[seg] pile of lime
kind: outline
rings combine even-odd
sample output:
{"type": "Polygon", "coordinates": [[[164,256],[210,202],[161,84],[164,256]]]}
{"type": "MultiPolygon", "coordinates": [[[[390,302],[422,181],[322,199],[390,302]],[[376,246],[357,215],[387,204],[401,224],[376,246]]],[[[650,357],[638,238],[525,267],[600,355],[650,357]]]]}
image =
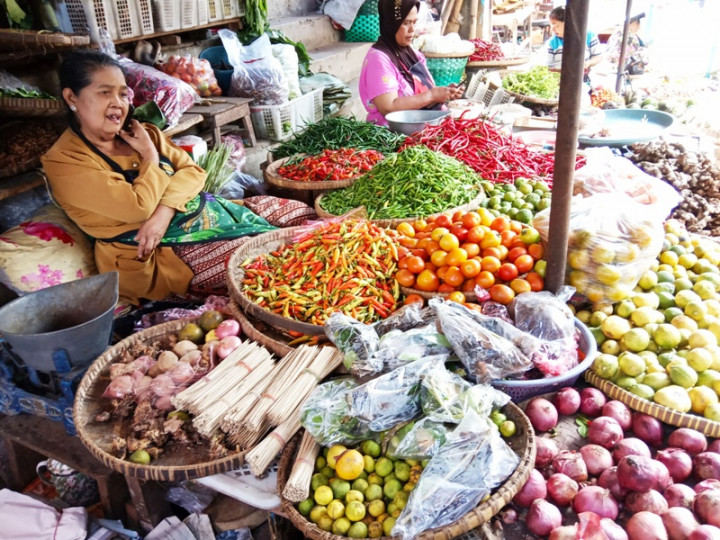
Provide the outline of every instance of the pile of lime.
{"type": "Polygon", "coordinates": [[[594,311],[579,311],[576,317],[589,324],[598,344],[600,353],[595,359],[592,369],[599,377],[607,379],[634,394],[680,412],[692,412],[720,422],[720,246],[710,239],[689,235],[680,221],[671,220],[666,223],[663,249],[651,269],[641,276],[638,285],[628,298],[609,306],[595,306],[594,311]]]}
{"type": "Polygon", "coordinates": [[[524,178],[517,178],[513,184],[496,183],[485,181],[481,183],[486,195],[481,205],[497,214],[505,215],[512,219],[528,224],[532,223],[535,213],[550,207],[551,199],[551,190],[547,183],[541,180],[532,180],[524,178]]]}
{"type": "Polygon", "coordinates": [[[376,441],[366,440],[356,448],[348,448],[339,444],[324,449],[323,454],[316,459],[315,470],[311,482],[311,496],[298,504],[298,511],[323,530],[352,538],[378,538],[390,535],[396,519],[404,508],[410,493],[418,481],[423,469],[423,462],[412,460],[394,460],[381,454],[381,447],[376,441]]]}
{"type": "Polygon", "coordinates": [[[178,340],[188,340],[194,343],[198,344],[211,341],[217,339],[214,334],[213,330],[217,328],[224,319],[223,314],[216,310],[207,310],[201,314],[197,322],[188,323],[181,328],[178,333],[178,340]]]}

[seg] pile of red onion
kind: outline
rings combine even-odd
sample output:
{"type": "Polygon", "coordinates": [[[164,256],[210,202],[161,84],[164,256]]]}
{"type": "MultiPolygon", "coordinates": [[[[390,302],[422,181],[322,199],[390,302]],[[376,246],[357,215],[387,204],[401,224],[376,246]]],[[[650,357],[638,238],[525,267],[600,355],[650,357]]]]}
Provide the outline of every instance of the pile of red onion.
{"type": "MultiPolygon", "coordinates": [[[[621,401],[608,401],[602,392],[594,388],[563,388],[550,399],[534,398],[527,405],[525,411],[537,434],[537,454],[535,467],[526,483],[513,500],[514,507],[527,508],[526,528],[534,534],[554,540],[589,538],[605,538],[613,540],[720,540],[720,438],[709,444],[703,433],[687,428],[676,429],[665,439],[665,426],[660,421],[646,414],[632,412],[621,401]],[[587,443],[578,450],[562,449],[552,437],[560,415],[573,415],[577,412],[588,418],[587,443]],[[577,515],[570,525],[563,525],[563,516],[569,516],[572,511],[577,515]]],[[[504,518],[511,515],[517,520],[517,512],[510,508],[502,514],[504,518]]]]}

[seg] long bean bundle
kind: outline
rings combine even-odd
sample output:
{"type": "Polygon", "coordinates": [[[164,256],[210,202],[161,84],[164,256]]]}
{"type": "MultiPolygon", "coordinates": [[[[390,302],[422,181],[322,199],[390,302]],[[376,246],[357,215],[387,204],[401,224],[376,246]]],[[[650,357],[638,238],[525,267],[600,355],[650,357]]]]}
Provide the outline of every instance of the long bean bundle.
{"type": "Polygon", "coordinates": [[[277,159],[301,153],[312,154],[318,154],[326,149],[354,148],[358,150],[374,149],[384,154],[395,152],[405,139],[404,135],[392,132],[386,128],[374,124],[345,117],[329,117],[309,126],[294,138],[281,144],[278,148],[273,150],[273,157],[277,159]]]}
{"type": "Polygon", "coordinates": [[[391,154],[348,188],[332,191],[322,197],[321,206],[332,215],[341,215],[356,207],[364,205],[370,219],[392,219],[418,216],[422,217],[441,212],[468,203],[481,192],[478,175],[466,165],[451,157],[431,150],[423,146],[414,146],[396,154],[391,154]]]}

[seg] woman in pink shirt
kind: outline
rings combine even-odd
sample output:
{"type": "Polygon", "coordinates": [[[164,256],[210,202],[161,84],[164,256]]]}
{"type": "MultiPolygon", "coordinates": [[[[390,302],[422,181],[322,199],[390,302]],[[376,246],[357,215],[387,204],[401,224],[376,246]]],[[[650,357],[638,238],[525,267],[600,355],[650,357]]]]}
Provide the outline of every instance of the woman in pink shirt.
{"type": "Polygon", "coordinates": [[[359,91],[363,104],[368,112],[367,120],[382,125],[388,125],[384,115],[394,111],[425,109],[441,109],[447,101],[460,98],[464,90],[461,86],[436,87],[432,77],[427,69],[424,55],[412,48],[411,44],[414,37],[420,3],[416,0],[378,0],[380,35],[378,40],[371,48],[364,59],[359,84],[359,91]]]}

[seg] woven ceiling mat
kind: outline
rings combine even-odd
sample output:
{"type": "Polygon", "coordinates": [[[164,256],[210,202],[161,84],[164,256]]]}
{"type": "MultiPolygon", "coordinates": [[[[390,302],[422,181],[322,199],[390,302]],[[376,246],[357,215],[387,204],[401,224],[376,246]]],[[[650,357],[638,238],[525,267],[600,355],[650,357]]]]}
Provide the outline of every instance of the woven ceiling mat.
{"type": "MultiPolygon", "coordinates": [[[[506,440],[520,458],[519,465],[506,482],[495,490],[490,498],[458,520],[448,525],[426,531],[417,536],[415,540],[449,540],[478,527],[488,521],[510,502],[526,482],[534,465],[536,449],[534,431],[526,415],[518,406],[510,402],[502,410],[510,420],[514,421],[518,429],[514,436],[506,440]]],[[[323,530],[300,514],[292,503],[282,497],[282,507],[287,517],[306,537],[316,540],[344,540],[348,537],[333,534],[323,530]]],[[[300,437],[296,436],[285,448],[279,462],[278,477],[278,492],[282,493],[291,472],[300,437]]],[[[382,537],[383,540],[389,540],[389,537],[382,537]]]]}
{"type": "Polygon", "coordinates": [[[278,173],[278,169],[287,163],[290,159],[301,159],[308,154],[299,154],[284,158],[271,162],[264,171],[264,177],[267,182],[273,185],[284,188],[294,190],[316,190],[314,191],[337,189],[348,187],[352,185],[361,175],[346,180],[330,181],[314,181],[312,182],[292,180],[283,176],[278,173]]]}
{"type": "Polygon", "coordinates": [[[709,437],[716,438],[720,437],[720,422],[710,420],[694,414],[678,412],[635,395],[607,380],[600,378],[593,372],[589,370],[585,373],[585,380],[599,389],[612,399],[619,400],[632,409],[652,416],[663,422],[674,426],[690,428],[701,432],[709,437]]]}
{"type": "Polygon", "coordinates": [[[467,66],[469,68],[477,68],[504,67],[508,66],[521,65],[529,61],[529,56],[522,56],[524,57],[506,58],[496,60],[478,61],[468,61],[467,66]]]}
{"type": "Polygon", "coordinates": [[[246,337],[261,344],[280,357],[283,357],[295,348],[287,344],[292,340],[273,327],[262,321],[246,316],[234,299],[231,299],[229,305],[232,317],[239,322],[243,332],[246,337]]]}
{"type": "MultiPolygon", "coordinates": [[[[459,211],[466,212],[472,211],[478,209],[485,197],[484,191],[476,198],[463,205],[445,210],[431,215],[436,216],[443,214],[451,214],[459,211]]],[[[372,223],[385,228],[394,228],[401,223],[406,222],[410,222],[423,218],[419,216],[394,219],[371,219],[372,223]]],[[[319,217],[327,219],[339,217],[329,213],[321,207],[321,201],[325,194],[321,194],[315,199],[314,206],[315,210],[319,217]]],[[[360,207],[356,210],[364,209],[364,207],[360,207]]]]}
{"type": "MultiPolygon", "coordinates": [[[[553,107],[558,105],[560,99],[545,99],[533,96],[530,96],[516,93],[497,85],[494,80],[490,79],[488,83],[490,89],[495,90],[499,88],[509,95],[514,97],[519,101],[532,103],[534,104],[553,107]]],[[[498,74],[502,78],[509,72],[505,70],[500,71],[493,71],[492,74],[498,74]]]]}
{"type": "MultiPolygon", "coordinates": [[[[117,422],[99,422],[94,419],[98,414],[108,410],[109,399],[100,397],[110,381],[109,374],[109,366],[117,361],[123,353],[137,343],[150,343],[177,333],[184,325],[198,319],[185,319],[161,324],[134,334],[111,347],[91,364],[87,370],[77,390],[74,405],[73,416],[79,437],[92,454],[108,467],[122,474],[142,479],[161,481],[179,481],[211,475],[238,468],[243,464],[245,452],[234,453],[219,459],[210,459],[210,441],[191,446],[170,443],[166,444],[162,453],[148,465],[138,464],[119,459],[110,453],[113,437],[119,433],[117,422]]],[[[121,425],[129,431],[129,426],[121,425]]]]}

